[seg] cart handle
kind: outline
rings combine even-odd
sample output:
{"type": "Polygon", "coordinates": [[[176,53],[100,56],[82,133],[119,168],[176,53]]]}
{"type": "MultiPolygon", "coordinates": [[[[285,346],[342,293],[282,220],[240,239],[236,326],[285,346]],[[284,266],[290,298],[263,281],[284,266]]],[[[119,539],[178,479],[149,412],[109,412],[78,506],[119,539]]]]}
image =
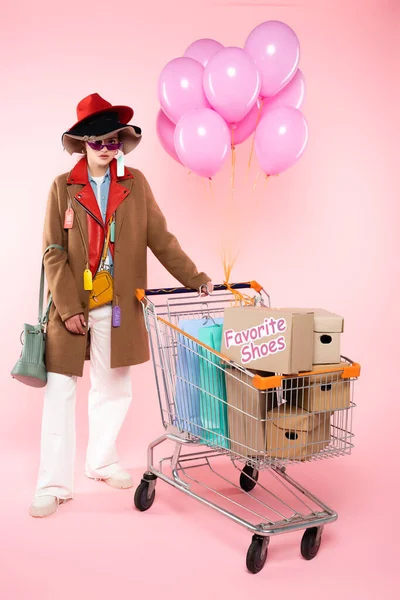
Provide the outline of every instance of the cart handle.
{"type": "MultiPolygon", "coordinates": [[[[196,290],[186,287],[180,287],[176,288],[169,288],[151,289],[145,290],[140,288],[136,290],[136,297],[141,303],[146,296],[161,295],[168,295],[190,293],[192,293],[196,290]]],[[[262,286],[255,281],[249,281],[251,282],[238,283],[230,285],[230,289],[253,289],[259,293],[264,290],[262,286]]],[[[215,284],[214,287],[214,291],[224,291],[228,290],[228,286],[225,284],[215,284]]]]}

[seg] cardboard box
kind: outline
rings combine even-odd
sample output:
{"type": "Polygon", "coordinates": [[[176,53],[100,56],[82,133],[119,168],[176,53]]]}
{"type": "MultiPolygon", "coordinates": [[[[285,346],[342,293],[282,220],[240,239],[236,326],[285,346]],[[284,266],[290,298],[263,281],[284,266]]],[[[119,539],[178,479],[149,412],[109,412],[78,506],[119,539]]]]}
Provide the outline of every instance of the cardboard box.
{"type": "Polygon", "coordinates": [[[330,421],[331,413],[312,414],[300,408],[295,411],[285,411],[282,407],[269,412],[268,417],[266,431],[267,431],[267,453],[270,457],[285,459],[303,459],[308,458],[324,449],[330,443],[331,435],[331,428],[330,421]]]}
{"type": "Polygon", "coordinates": [[[322,365],[335,363],[339,363],[341,359],[341,334],[344,328],[344,318],[338,315],[322,309],[283,309],[306,313],[314,312],[314,334],[313,361],[314,365],[322,365]]]}
{"type": "Polygon", "coordinates": [[[319,309],[314,312],[314,357],[313,361],[315,365],[319,365],[335,363],[339,363],[341,359],[341,336],[344,326],[344,320],[341,316],[319,309]]]}
{"type": "MultiPolygon", "coordinates": [[[[230,450],[241,456],[256,456],[266,451],[266,420],[268,411],[278,406],[278,394],[276,390],[260,391],[253,387],[251,377],[234,368],[226,367],[226,385],[228,408],[228,420],[230,444],[230,450]]],[[[274,373],[257,372],[253,373],[266,377],[274,373]]]]}
{"type": "Polygon", "coordinates": [[[294,374],[304,371],[311,370],[313,362],[313,341],[314,317],[312,312],[284,309],[280,310],[261,307],[246,306],[244,307],[227,307],[224,312],[224,324],[221,353],[225,356],[248,369],[254,369],[282,374],[294,374]]]}
{"type": "Polygon", "coordinates": [[[284,403],[286,403],[286,408],[288,411],[288,407],[302,406],[303,399],[304,385],[304,378],[300,377],[291,377],[287,379],[283,379],[282,384],[281,396],[284,403]]]}
{"type": "Polygon", "coordinates": [[[322,365],[326,364],[339,363],[341,359],[341,334],[344,328],[344,318],[338,315],[322,309],[283,309],[307,313],[314,312],[314,336],[313,361],[314,365],[322,365]]]}
{"type": "MultiPolygon", "coordinates": [[[[350,408],[351,396],[351,382],[341,378],[341,372],[335,372],[333,373],[323,373],[302,378],[304,387],[303,392],[300,398],[300,404],[302,408],[310,412],[332,411],[350,408]]],[[[343,366],[340,364],[324,365],[324,368],[337,367],[343,366]]],[[[313,370],[316,369],[322,365],[314,365],[313,370]]]]}

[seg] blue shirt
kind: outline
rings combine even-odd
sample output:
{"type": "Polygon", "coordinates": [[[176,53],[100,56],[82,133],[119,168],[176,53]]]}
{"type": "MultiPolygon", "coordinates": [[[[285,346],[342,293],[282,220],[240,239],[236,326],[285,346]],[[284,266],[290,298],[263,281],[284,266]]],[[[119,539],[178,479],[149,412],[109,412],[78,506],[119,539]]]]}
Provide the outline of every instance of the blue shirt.
{"type": "MultiPolygon", "coordinates": [[[[96,179],[91,174],[88,169],[88,178],[99,206],[104,224],[106,219],[108,200],[111,180],[110,171],[109,167],[106,173],[100,186],[98,186],[96,179]]],[[[112,276],[113,274],[113,262],[110,250],[109,249],[105,263],[105,268],[109,270],[112,276]]],[[[101,264],[99,268],[101,268],[101,264]]]]}

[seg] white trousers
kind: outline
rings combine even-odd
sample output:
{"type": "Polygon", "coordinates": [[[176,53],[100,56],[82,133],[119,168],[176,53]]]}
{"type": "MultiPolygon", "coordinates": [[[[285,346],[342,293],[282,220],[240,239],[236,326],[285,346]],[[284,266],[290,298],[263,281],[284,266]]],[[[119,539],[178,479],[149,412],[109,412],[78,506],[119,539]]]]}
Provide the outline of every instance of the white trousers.
{"type": "MultiPolygon", "coordinates": [[[[91,340],[90,378],[91,382],[88,405],[89,421],[89,439],[87,448],[85,472],[87,476],[94,478],[105,478],[110,477],[120,470],[116,448],[116,441],[128,411],[132,397],[130,367],[110,369],[111,340],[111,323],[112,309],[110,304],[89,312],[89,325],[91,340]]],[[[44,401],[42,425],[40,466],[35,496],[52,495],[62,499],[73,498],[73,492],[76,434],[75,429],[75,409],[77,377],[48,372],[48,378],[44,401]]]]}

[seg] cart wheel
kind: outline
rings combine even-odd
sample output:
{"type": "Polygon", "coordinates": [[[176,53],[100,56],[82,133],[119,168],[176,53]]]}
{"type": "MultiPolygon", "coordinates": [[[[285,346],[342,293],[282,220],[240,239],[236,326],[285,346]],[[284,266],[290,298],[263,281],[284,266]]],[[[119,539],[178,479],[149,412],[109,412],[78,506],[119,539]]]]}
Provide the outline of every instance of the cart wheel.
{"type": "Polygon", "coordinates": [[[149,482],[142,480],[136,490],[134,497],[134,504],[137,509],[143,512],[148,510],[153,505],[155,497],[155,489],[149,498],[148,495],[149,482]]]}
{"type": "Polygon", "coordinates": [[[247,464],[243,469],[240,478],[240,486],[244,491],[249,492],[253,490],[258,480],[259,474],[258,470],[254,469],[252,466],[247,464]]]}
{"type": "Polygon", "coordinates": [[[301,553],[303,557],[307,560],[312,560],[317,554],[319,550],[321,543],[321,534],[317,542],[317,537],[319,532],[317,527],[309,528],[304,532],[301,543],[301,553]]]}
{"type": "Polygon", "coordinates": [[[246,564],[247,568],[251,573],[256,574],[260,572],[263,568],[267,559],[269,538],[256,535],[253,535],[252,542],[248,550],[246,560],[246,564]]]}

